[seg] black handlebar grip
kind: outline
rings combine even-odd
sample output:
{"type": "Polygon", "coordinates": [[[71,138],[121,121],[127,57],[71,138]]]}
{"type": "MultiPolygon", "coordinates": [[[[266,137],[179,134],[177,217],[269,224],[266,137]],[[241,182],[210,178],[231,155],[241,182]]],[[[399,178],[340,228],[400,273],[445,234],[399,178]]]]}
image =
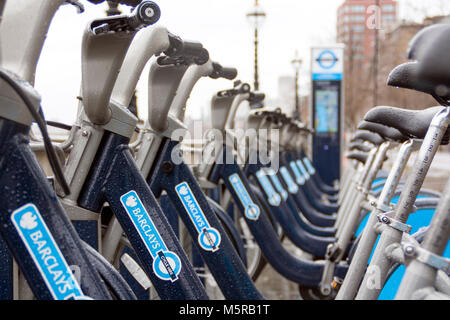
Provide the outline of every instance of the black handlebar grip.
{"type": "Polygon", "coordinates": [[[238,72],[236,68],[226,67],[222,67],[222,68],[219,73],[219,77],[224,78],[230,80],[232,80],[236,78],[238,74],[238,72]]]}
{"type": "Polygon", "coordinates": [[[203,46],[200,42],[188,41],[184,41],[179,37],[169,33],[169,39],[170,45],[168,49],[164,51],[164,54],[171,58],[183,57],[188,59],[187,61],[193,62],[199,65],[206,63],[209,59],[209,53],[203,46]]]}
{"type": "Polygon", "coordinates": [[[255,92],[257,93],[252,93],[249,100],[251,100],[251,102],[255,103],[263,101],[265,98],[265,94],[260,92],[255,92]]]}
{"type": "Polygon", "coordinates": [[[202,65],[206,63],[209,59],[209,53],[203,46],[200,42],[190,41],[183,41],[183,45],[182,54],[183,56],[192,57],[193,61],[198,65],[202,65]]]}
{"type": "Polygon", "coordinates": [[[201,52],[198,56],[194,58],[194,62],[198,65],[202,65],[209,61],[209,53],[207,49],[203,48],[201,52]]]}
{"type": "Polygon", "coordinates": [[[203,48],[203,46],[200,42],[192,41],[186,41],[184,40],[182,44],[182,55],[189,56],[196,56],[200,55],[203,48]]]}
{"type": "Polygon", "coordinates": [[[236,79],[238,71],[235,68],[223,67],[218,63],[216,62],[212,62],[213,67],[213,71],[210,75],[209,77],[213,79],[224,78],[230,80],[236,79]]]}

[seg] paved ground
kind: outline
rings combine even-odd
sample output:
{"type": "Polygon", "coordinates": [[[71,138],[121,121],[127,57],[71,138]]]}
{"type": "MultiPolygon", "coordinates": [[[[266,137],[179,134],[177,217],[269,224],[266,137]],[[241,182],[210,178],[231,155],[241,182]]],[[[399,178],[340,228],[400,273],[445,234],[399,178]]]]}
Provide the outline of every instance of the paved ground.
{"type": "MultiPolygon", "coordinates": [[[[297,284],[293,282],[288,280],[282,276],[269,265],[267,265],[261,274],[256,283],[257,288],[262,292],[267,299],[272,300],[299,300],[300,298],[297,284]]],[[[297,257],[301,255],[301,251],[294,246],[289,240],[285,239],[283,244],[286,249],[297,257]]]]}

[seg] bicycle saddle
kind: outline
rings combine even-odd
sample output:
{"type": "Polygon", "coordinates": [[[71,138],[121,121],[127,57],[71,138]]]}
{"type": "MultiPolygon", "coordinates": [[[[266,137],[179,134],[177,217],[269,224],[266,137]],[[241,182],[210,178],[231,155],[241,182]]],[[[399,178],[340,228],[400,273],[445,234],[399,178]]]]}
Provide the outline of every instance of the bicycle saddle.
{"type": "Polygon", "coordinates": [[[385,126],[385,125],[373,122],[371,122],[363,120],[359,123],[358,128],[359,129],[367,130],[373,132],[377,133],[384,138],[385,138],[398,142],[403,142],[408,141],[409,137],[403,134],[398,130],[392,127],[385,126]]]}
{"type": "Polygon", "coordinates": [[[403,64],[395,68],[388,77],[388,85],[411,89],[423,92],[430,94],[443,105],[447,105],[447,101],[450,100],[450,59],[448,55],[450,38],[450,25],[441,24],[428,27],[417,33],[415,37],[411,40],[408,57],[417,61],[403,64]]]}
{"type": "Polygon", "coordinates": [[[418,61],[422,60],[423,56],[427,49],[430,43],[435,37],[439,33],[444,30],[448,29],[449,25],[447,24],[434,24],[422,29],[418,32],[415,35],[410,41],[408,47],[408,59],[418,61]]]}
{"type": "Polygon", "coordinates": [[[421,63],[417,62],[408,62],[400,65],[394,68],[388,76],[387,85],[402,88],[414,90],[432,95],[436,99],[441,102],[440,98],[447,100],[450,99],[450,92],[446,92],[439,86],[439,82],[433,81],[428,77],[422,77],[420,74],[421,67],[421,63]]]}
{"type": "Polygon", "coordinates": [[[349,150],[351,151],[355,149],[358,151],[367,152],[368,152],[372,149],[369,146],[361,142],[355,141],[356,142],[351,142],[348,147],[349,150]]]}
{"type": "Polygon", "coordinates": [[[439,28],[435,28],[430,36],[430,40],[426,41],[421,50],[418,58],[420,62],[419,69],[419,79],[425,79],[435,86],[436,95],[446,100],[443,104],[448,105],[447,101],[450,100],[450,58],[448,54],[450,49],[450,25],[446,25],[439,28]]]}
{"type": "MultiPolygon", "coordinates": [[[[380,124],[397,129],[398,131],[407,136],[413,138],[423,139],[427,132],[431,122],[436,113],[443,109],[440,107],[433,107],[422,110],[410,110],[386,106],[378,106],[368,111],[363,120],[380,124]]],[[[441,143],[444,144],[448,144],[450,136],[450,128],[448,128],[441,143]]]]}
{"type": "Polygon", "coordinates": [[[356,160],[364,164],[366,163],[368,157],[368,153],[367,153],[360,151],[352,151],[346,153],[346,157],[349,159],[356,160]]]}
{"type": "Polygon", "coordinates": [[[370,131],[364,130],[357,130],[351,141],[352,142],[359,140],[367,141],[375,145],[376,146],[378,146],[385,141],[379,134],[370,131]]]}

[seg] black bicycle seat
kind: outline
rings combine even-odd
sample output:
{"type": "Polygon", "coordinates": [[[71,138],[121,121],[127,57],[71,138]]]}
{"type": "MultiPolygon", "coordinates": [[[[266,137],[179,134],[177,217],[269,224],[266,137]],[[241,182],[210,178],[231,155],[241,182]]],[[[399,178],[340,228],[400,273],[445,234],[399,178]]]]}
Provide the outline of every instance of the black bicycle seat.
{"type": "Polygon", "coordinates": [[[450,58],[448,54],[450,47],[450,25],[436,25],[425,28],[420,32],[411,40],[408,57],[417,61],[402,64],[393,69],[388,78],[387,85],[410,89],[430,94],[441,104],[447,105],[450,98],[450,58]]]}
{"type": "Polygon", "coordinates": [[[371,147],[361,142],[355,141],[356,142],[351,142],[348,147],[348,148],[350,151],[354,150],[358,150],[364,152],[369,152],[371,149],[371,147]]]}
{"type": "Polygon", "coordinates": [[[377,133],[383,137],[384,138],[392,140],[398,142],[404,142],[410,139],[409,137],[403,134],[398,130],[392,127],[385,126],[385,125],[373,122],[371,122],[363,120],[359,124],[357,129],[361,129],[371,131],[377,133]]]}
{"type": "MultiPolygon", "coordinates": [[[[427,132],[433,117],[444,107],[433,107],[422,110],[410,110],[386,106],[380,106],[372,109],[367,112],[364,118],[367,121],[377,123],[397,129],[403,134],[409,137],[423,139],[427,132]]],[[[450,133],[450,128],[448,128],[443,139],[442,144],[448,144],[450,133]]]]}
{"type": "Polygon", "coordinates": [[[408,48],[408,59],[413,60],[419,61],[423,59],[423,56],[427,49],[430,43],[434,38],[437,34],[446,29],[449,28],[449,24],[434,24],[422,29],[410,40],[408,48]]]}
{"type": "Polygon", "coordinates": [[[379,134],[365,130],[357,130],[351,141],[352,142],[359,140],[366,141],[367,141],[377,146],[378,146],[385,141],[379,134]]]}
{"type": "Polygon", "coordinates": [[[421,92],[429,94],[436,98],[440,102],[442,101],[436,97],[440,97],[446,100],[450,98],[450,93],[444,91],[444,92],[440,89],[439,82],[435,82],[431,79],[426,77],[421,77],[420,71],[421,69],[421,63],[417,62],[408,62],[400,65],[393,69],[388,76],[387,85],[397,87],[415,90],[421,92]]]}
{"type": "Polygon", "coordinates": [[[436,95],[446,100],[450,100],[450,54],[449,56],[450,48],[450,25],[446,25],[432,30],[434,31],[430,34],[429,38],[420,50],[418,58],[420,62],[419,69],[419,78],[424,79],[435,86],[436,95]]]}
{"type": "Polygon", "coordinates": [[[348,159],[355,160],[356,160],[364,164],[365,163],[366,163],[368,157],[368,153],[367,153],[360,151],[352,151],[345,154],[348,159]]]}

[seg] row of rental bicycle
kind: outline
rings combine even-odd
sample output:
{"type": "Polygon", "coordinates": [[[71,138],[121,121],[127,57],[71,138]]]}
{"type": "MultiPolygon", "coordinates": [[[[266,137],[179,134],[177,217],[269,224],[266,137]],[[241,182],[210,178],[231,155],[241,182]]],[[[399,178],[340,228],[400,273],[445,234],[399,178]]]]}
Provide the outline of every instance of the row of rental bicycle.
{"type": "MultiPolygon", "coordinates": [[[[385,106],[374,107],[365,115],[347,145],[347,166],[340,180],[327,185],[308,157],[307,144],[313,130],[277,109],[264,106],[265,94],[253,91],[247,83],[235,81],[211,97],[213,135],[207,135],[202,143],[202,162],[189,166],[183,158],[187,146],[182,141],[186,103],[197,81],[203,78],[236,80],[238,70],[216,63],[200,42],[186,40],[156,24],[162,13],[155,2],[144,0],[113,0],[131,10],[126,14],[99,17],[88,23],[83,34],[81,53],[81,83],[77,121],[71,126],[45,120],[38,94],[33,87],[37,64],[53,16],[62,4],[84,7],[77,1],[51,0],[0,0],[0,43],[0,205],[0,295],[2,299],[94,300],[205,300],[209,299],[262,300],[265,294],[254,285],[264,269],[271,267],[282,277],[298,285],[300,299],[339,300],[414,299],[450,299],[450,263],[447,246],[450,233],[450,178],[442,194],[421,187],[439,146],[449,144],[450,57],[450,25],[433,25],[422,30],[411,40],[408,55],[409,61],[395,68],[389,76],[388,85],[432,95],[440,106],[417,111],[385,106]],[[144,77],[148,84],[148,120],[140,123],[130,107],[138,81],[144,77]],[[244,127],[257,133],[243,141],[238,139],[236,115],[243,105],[250,106],[244,127]],[[65,142],[52,141],[47,129],[50,125],[68,130],[65,142]],[[52,175],[46,174],[36,155],[45,151],[52,175]],[[40,136],[31,130],[32,123],[40,129],[40,136]],[[414,165],[406,170],[410,157],[414,165]],[[141,75],[149,64],[148,75],[141,75]],[[276,130],[278,135],[263,134],[276,130]]],[[[89,0],[96,5],[103,0],[89,0]]]]}

